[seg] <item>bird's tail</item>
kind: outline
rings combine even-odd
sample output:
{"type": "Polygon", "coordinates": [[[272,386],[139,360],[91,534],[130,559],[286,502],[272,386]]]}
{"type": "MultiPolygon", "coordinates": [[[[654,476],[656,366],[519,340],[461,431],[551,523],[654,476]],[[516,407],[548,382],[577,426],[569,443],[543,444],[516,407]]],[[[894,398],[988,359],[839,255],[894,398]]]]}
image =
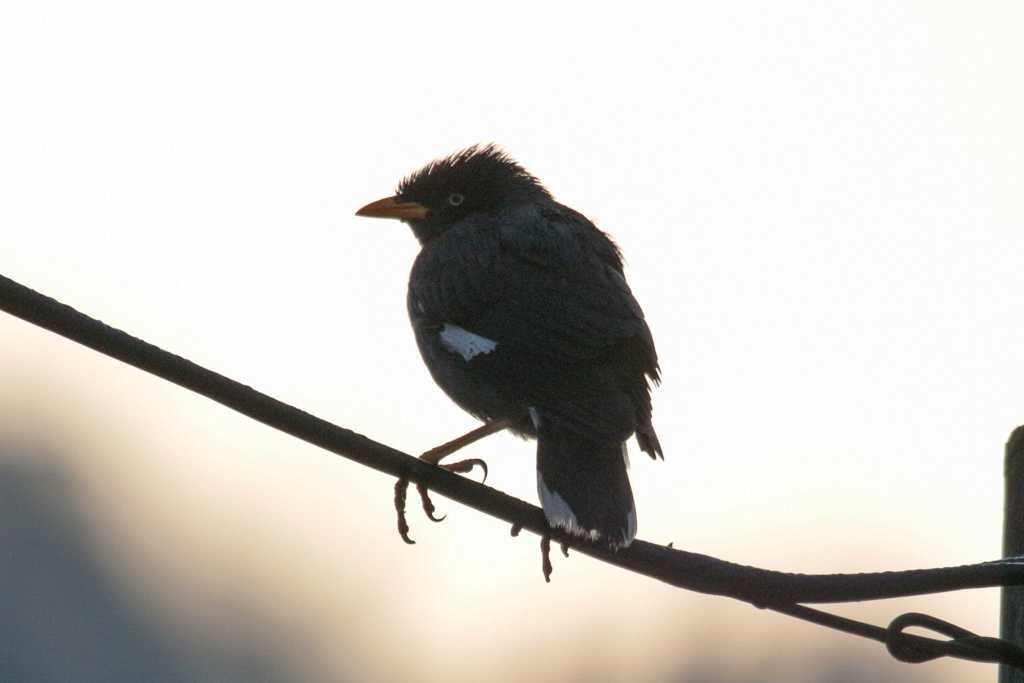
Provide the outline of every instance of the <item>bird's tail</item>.
{"type": "Polygon", "coordinates": [[[561,429],[557,424],[546,423],[539,429],[537,455],[537,478],[538,492],[547,521],[551,526],[563,528],[573,534],[599,540],[614,549],[627,547],[635,538],[637,527],[633,497],[627,473],[627,457],[625,443],[599,446],[581,439],[578,434],[561,429]]]}

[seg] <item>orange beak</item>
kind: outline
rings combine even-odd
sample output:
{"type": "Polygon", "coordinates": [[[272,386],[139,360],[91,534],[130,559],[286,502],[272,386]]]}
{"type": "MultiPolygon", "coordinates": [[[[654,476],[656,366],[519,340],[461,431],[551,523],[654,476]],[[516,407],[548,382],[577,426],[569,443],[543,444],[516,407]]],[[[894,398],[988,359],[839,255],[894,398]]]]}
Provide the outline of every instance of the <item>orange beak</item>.
{"type": "Polygon", "coordinates": [[[388,218],[405,220],[425,218],[429,212],[427,208],[417,202],[402,202],[396,197],[388,197],[370,203],[358,210],[355,215],[366,217],[388,218]]]}

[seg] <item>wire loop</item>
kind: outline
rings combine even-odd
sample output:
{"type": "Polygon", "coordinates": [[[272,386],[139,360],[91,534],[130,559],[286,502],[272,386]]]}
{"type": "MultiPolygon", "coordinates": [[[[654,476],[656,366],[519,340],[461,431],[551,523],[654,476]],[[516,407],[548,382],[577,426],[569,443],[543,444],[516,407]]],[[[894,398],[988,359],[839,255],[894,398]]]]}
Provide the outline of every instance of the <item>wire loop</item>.
{"type": "Polygon", "coordinates": [[[910,663],[920,663],[947,656],[974,661],[1000,663],[1024,669],[1024,649],[1008,641],[997,638],[980,636],[959,626],[926,614],[918,613],[906,613],[895,618],[889,625],[885,644],[890,654],[898,660],[910,663]],[[923,628],[950,638],[945,640],[923,636],[912,636],[904,632],[911,627],[923,628]]]}

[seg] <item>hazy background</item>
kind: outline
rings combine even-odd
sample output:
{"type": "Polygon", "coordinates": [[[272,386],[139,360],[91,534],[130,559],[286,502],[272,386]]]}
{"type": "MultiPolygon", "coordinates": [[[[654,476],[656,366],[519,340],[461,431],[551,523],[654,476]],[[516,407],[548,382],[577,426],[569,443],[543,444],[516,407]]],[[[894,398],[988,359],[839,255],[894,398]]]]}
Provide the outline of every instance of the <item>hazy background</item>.
{"type": "MultiPolygon", "coordinates": [[[[611,11],[543,3],[3,3],[0,14],[0,272],[136,335],[328,419],[410,452],[422,451],[475,425],[436,389],[420,361],[405,315],[405,284],[418,245],[403,225],[351,216],[421,164],[474,142],[499,141],[569,204],[612,233],[626,252],[629,278],[655,332],[665,377],[654,404],[666,462],[633,459],[641,538],[769,568],[807,572],[882,570],[975,562],[1000,554],[1002,444],[1024,417],[1024,269],[1022,3],[1011,2],[696,3],[671,10],[634,2],[611,11]]],[[[446,523],[431,525],[410,505],[415,547],[402,545],[394,530],[391,479],[295,441],[196,396],[5,315],[0,317],[0,680],[193,681],[291,680],[992,681],[995,667],[946,661],[914,666],[894,663],[881,647],[730,601],[681,592],[578,556],[556,559],[554,580],[543,584],[536,536],[509,537],[507,526],[439,498],[446,523]]],[[[838,608],[883,623],[907,609],[928,611],[986,635],[997,632],[996,590],[838,608]]],[[[491,463],[490,485],[534,501],[533,446],[502,434],[471,449],[491,463]]]]}

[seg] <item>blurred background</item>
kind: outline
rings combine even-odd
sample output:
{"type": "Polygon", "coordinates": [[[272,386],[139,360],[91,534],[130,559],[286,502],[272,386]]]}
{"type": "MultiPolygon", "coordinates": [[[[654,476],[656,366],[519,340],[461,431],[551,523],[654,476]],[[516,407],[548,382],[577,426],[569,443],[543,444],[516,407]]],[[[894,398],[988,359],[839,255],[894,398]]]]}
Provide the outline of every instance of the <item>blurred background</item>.
{"type": "MultiPolygon", "coordinates": [[[[660,350],[665,384],[655,393],[655,421],[667,454],[664,464],[633,457],[641,538],[768,568],[804,572],[868,571],[966,563],[996,558],[1000,549],[1003,445],[1012,428],[1024,422],[1024,267],[1021,3],[878,2],[631,4],[613,11],[542,3],[114,3],[14,2],[0,7],[0,272],[122,329],[295,405],[408,452],[419,452],[475,426],[430,382],[405,319],[405,285],[418,246],[405,226],[351,215],[423,163],[475,142],[495,141],[619,241],[660,350]]],[[[412,547],[395,534],[391,479],[293,440],[217,405],[5,315],[0,315],[0,681],[796,681],[992,681],[995,667],[948,661],[913,666],[896,663],[879,646],[730,601],[682,592],[581,557],[556,558],[552,584],[542,581],[537,539],[440,498],[444,524],[429,524],[411,500],[412,547]]],[[[884,623],[904,610],[928,611],[986,635],[997,633],[997,590],[837,607],[844,614],[884,623]]],[[[533,445],[500,434],[470,448],[492,466],[489,485],[534,502],[533,445]]]]}

